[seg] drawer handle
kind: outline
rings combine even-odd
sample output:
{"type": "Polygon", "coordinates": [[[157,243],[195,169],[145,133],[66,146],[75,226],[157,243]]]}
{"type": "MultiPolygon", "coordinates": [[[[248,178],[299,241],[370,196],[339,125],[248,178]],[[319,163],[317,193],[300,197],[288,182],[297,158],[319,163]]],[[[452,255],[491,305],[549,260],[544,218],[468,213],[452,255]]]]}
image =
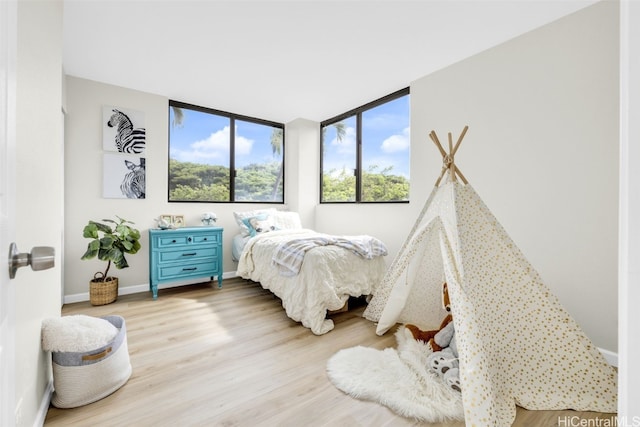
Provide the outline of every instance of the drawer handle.
{"type": "Polygon", "coordinates": [[[203,237],[205,238],[202,240],[207,241],[207,237],[203,237]]]}
{"type": "Polygon", "coordinates": [[[182,256],[193,256],[197,254],[198,253],[183,253],[182,256]]]}
{"type": "Polygon", "coordinates": [[[188,241],[191,242],[192,240],[192,238],[190,237],[188,237],[188,241]]]}
{"type": "Polygon", "coordinates": [[[197,267],[194,267],[190,268],[183,268],[182,271],[193,271],[197,270],[197,267]]]}
{"type": "Polygon", "coordinates": [[[174,241],[173,239],[171,243],[176,243],[176,242],[175,238],[174,241]]]}

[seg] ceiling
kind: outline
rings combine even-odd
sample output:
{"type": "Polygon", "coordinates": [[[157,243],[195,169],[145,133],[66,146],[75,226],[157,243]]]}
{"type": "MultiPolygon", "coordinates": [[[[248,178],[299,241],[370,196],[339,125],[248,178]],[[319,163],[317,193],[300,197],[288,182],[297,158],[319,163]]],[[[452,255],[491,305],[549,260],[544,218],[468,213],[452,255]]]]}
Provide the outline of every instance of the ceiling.
{"type": "Polygon", "coordinates": [[[357,0],[332,1],[156,0],[125,1],[105,0],[64,0],[64,66],[66,74],[160,95],[176,100],[253,117],[285,123],[298,118],[322,121],[408,86],[413,80],[592,4],[595,0],[450,0],[377,1],[357,0]]]}

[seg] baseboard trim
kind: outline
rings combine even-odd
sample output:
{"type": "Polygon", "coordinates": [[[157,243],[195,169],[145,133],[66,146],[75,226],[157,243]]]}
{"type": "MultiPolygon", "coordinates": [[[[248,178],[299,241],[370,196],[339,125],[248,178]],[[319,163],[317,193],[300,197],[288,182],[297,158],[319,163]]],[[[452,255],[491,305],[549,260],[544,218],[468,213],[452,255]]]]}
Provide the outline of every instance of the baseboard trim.
{"type": "Polygon", "coordinates": [[[602,354],[609,364],[613,366],[618,367],[618,354],[608,350],[602,348],[598,348],[598,349],[602,354]]]}
{"type": "Polygon", "coordinates": [[[33,424],[34,427],[40,427],[44,426],[49,407],[51,402],[52,396],[54,389],[52,380],[50,380],[43,394],[41,402],[33,424]]]}
{"type": "MultiPolygon", "coordinates": [[[[119,287],[118,292],[118,296],[137,293],[150,292],[149,287],[149,283],[136,285],[133,286],[119,287]]],[[[64,296],[64,304],[88,301],[91,299],[88,291],[84,293],[74,294],[64,296]]],[[[201,278],[188,281],[180,281],[172,283],[162,284],[158,286],[158,289],[164,289],[204,282],[201,278]]],[[[223,279],[228,279],[238,277],[235,271],[223,273],[223,279]]]]}

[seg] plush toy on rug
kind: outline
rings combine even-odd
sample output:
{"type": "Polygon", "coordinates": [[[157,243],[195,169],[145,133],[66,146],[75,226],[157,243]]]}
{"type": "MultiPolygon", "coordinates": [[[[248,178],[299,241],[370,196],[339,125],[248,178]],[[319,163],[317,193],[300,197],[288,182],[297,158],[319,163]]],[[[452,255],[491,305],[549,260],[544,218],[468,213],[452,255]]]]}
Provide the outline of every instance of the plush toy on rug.
{"type": "MultiPolygon", "coordinates": [[[[410,330],[415,340],[426,342],[433,352],[428,357],[427,364],[431,370],[439,375],[448,386],[457,391],[461,391],[459,376],[459,367],[457,345],[456,345],[454,324],[452,315],[448,314],[441,323],[439,329],[424,331],[414,325],[410,324],[404,326],[410,330]]],[[[443,307],[447,312],[451,313],[450,300],[446,281],[443,285],[443,307]]]]}
{"type": "Polygon", "coordinates": [[[459,375],[459,362],[457,346],[455,336],[454,323],[450,322],[447,326],[438,333],[434,338],[439,343],[444,347],[442,350],[431,353],[427,360],[427,364],[431,370],[437,373],[449,387],[459,392],[461,391],[459,375]]]}
{"type": "MultiPolygon", "coordinates": [[[[414,338],[414,339],[422,341],[428,344],[434,352],[439,351],[448,346],[450,340],[449,331],[443,335],[439,335],[436,340],[436,336],[449,325],[451,325],[451,331],[453,326],[452,319],[453,321],[452,314],[448,314],[442,321],[439,328],[435,330],[430,330],[424,331],[412,324],[406,324],[405,327],[410,330],[414,338]]],[[[443,285],[443,307],[447,312],[451,312],[450,302],[447,285],[446,281],[443,285]]]]}

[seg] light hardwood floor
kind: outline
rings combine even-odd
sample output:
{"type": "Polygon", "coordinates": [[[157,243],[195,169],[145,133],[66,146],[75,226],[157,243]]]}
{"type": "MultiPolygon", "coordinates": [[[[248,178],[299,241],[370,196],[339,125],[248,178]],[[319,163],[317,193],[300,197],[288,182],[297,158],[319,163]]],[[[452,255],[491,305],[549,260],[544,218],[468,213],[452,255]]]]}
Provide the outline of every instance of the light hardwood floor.
{"type": "MultiPolygon", "coordinates": [[[[87,302],[64,305],[62,315],[81,314],[96,316],[116,314],[126,318],[129,351],[133,373],[127,384],[111,395],[93,404],[71,409],[49,408],[44,426],[392,426],[437,426],[460,427],[465,423],[427,424],[404,418],[377,403],[360,401],[342,393],[331,384],[325,373],[326,361],[339,350],[359,345],[381,349],[396,346],[393,332],[380,337],[375,334],[375,325],[361,317],[363,307],[332,316],[336,325],[334,330],[322,336],[315,336],[307,329],[287,318],[279,300],[255,283],[237,279],[225,280],[222,290],[207,283],[160,290],[158,300],[152,301],[150,293],[121,296],[115,303],[94,307],[87,302]]],[[[611,419],[615,415],[568,411],[528,411],[518,408],[515,426],[572,426],[589,419],[599,419],[604,426],[604,419],[611,419]]]]}

